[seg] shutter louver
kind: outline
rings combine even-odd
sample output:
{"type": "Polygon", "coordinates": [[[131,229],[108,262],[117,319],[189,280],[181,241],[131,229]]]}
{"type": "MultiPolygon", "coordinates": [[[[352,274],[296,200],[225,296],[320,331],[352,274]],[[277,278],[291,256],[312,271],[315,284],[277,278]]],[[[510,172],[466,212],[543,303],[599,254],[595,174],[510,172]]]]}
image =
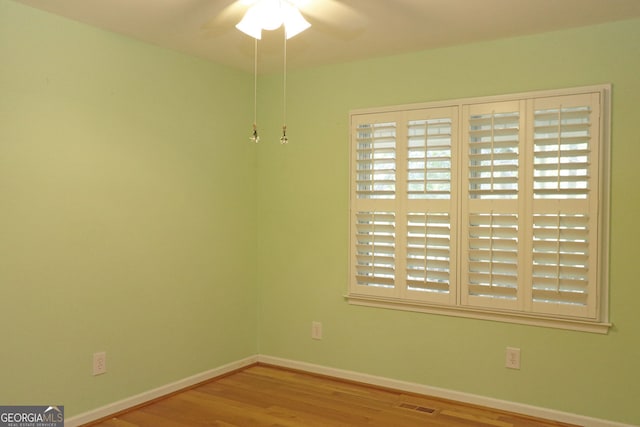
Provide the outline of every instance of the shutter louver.
{"type": "Polygon", "coordinates": [[[407,286],[408,290],[442,293],[450,293],[450,262],[451,234],[449,213],[409,213],[407,228],[407,286]]]}
{"type": "Polygon", "coordinates": [[[358,212],[356,216],[357,220],[356,227],[356,276],[357,284],[378,287],[394,288],[395,279],[395,214],[391,212],[358,212]]]}
{"type": "Polygon", "coordinates": [[[518,286],[518,218],[516,214],[477,213],[469,215],[468,266],[469,281],[468,288],[469,295],[483,297],[513,300],[517,298],[518,286]]]}
{"type": "Polygon", "coordinates": [[[520,114],[516,112],[495,112],[483,114],[474,114],[469,117],[468,159],[469,175],[469,194],[471,198],[484,199],[513,199],[517,197],[518,191],[518,170],[520,114]]]}
{"type": "Polygon", "coordinates": [[[408,150],[407,193],[409,199],[449,199],[451,194],[452,118],[444,118],[421,120],[413,120],[408,122],[408,150]]]}
{"type": "Polygon", "coordinates": [[[396,190],[396,124],[392,122],[380,123],[365,124],[357,126],[356,143],[356,194],[358,199],[394,199],[396,190]]]}
{"type": "Polygon", "coordinates": [[[589,218],[584,215],[553,214],[534,215],[533,228],[533,269],[532,273],[533,301],[538,302],[561,304],[586,305],[587,301],[589,277],[589,244],[588,240],[589,232],[588,228],[589,218]]]}

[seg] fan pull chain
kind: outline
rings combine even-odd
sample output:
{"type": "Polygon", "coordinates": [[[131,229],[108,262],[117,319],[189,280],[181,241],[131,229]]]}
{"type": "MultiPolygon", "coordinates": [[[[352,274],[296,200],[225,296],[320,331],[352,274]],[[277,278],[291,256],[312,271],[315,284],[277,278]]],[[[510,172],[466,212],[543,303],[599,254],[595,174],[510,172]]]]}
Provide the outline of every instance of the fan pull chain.
{"type": "Polygon", "coordinates": [[[282,135],[280,139],[281,144],[288,144],[288,138],[286,134],[286,53],[287,43],[286,30],[284,33],[283,66],[283,120],[282,135]]]}
{"type": "Polygon", "coordinates": [[[253,131],[250,140],[251,142],[258,143],[260,140],[257,129],[257,68],[258,46],[258,39],[254,39],[254,100],[254,116],[253,131]]]}

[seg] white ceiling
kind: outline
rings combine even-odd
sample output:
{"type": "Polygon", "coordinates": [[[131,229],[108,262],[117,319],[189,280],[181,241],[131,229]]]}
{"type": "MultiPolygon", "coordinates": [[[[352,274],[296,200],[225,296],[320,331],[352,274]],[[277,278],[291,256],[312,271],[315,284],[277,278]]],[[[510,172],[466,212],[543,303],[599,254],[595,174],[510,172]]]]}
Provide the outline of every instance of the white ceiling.
{"type": "MultiPolygon", "coordinates": [[[[289,40],[287,46],[287,65],[289,69],[314,66],[485,40],[529,34],[640,17],[640,0],[307,0],[301,11],[312,24],[310,29],[289,40]]],[[[15,0],[22,3],[101,28],[133,37],[154,44],[181,51],[244,70],[253,70],[253,39],[234,28],[248,6],[234,0],[15,0]]],[[[282,70],[283,36],[281,29],[271,32],[264,32],[259,45],[259,71],[263,73],[282,70]]]]}

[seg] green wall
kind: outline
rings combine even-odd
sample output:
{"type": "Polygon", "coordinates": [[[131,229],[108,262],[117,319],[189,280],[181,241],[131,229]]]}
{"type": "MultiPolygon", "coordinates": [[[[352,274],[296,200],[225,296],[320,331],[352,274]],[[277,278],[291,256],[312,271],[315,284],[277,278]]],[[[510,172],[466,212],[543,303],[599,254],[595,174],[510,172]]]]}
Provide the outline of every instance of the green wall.
{"type": "Polygon", "coordinates": [[[637,402],[640,391],[640,310],[627,302],[640,299],[633,266],[640,229],[635,223],[640,201],[635,186],[640,180],[640,142],[636,118],[640,96],[640,25],[639,20],[288,72],[288,146],[279,145],[281,75],[260,77],[260,145],[246,143],[251,118],[252,77],[247,74],[65,20],[6,0],[0,0],[0,321],[3,335],[0,351],[0,404],[63,403],[69,417],[257,353],[398,379],[595,417],[640,424],[637,402]],[[348,263],[348,110],[357,108],[596,84],[613,83],[611,255],[611,319],[615,325],[608,335],[602,335],[353,306],[345,303],[348,263]],[[522,348],[522,370],[514,371],[503,368],[505,346],[522,348]],[[106,350],[109,374],[90,376],[92,352],[106,350]],[[310,340],[311,320],[323,321],[324,340],[310,340]]]}
{"type": "Polygon", "coordinates": [[[0,0],[0,325],[0,404],[63,404],[69,417],[255,354],[257,302],[253,244],[256,234],[255,151],[246,138],[250,131],[252,108],[245,101],[252,96],[252,77],[215,64],[151,46],[50,15],[7,0],[0,0]],[[91,376],[92,353],[103,350],[107,352],[107,375],[91,376]]]}
{"type": "MultiPolygon", "coordinates": [[[[640,145],[637,114],[640,94],[640,20],[468,45],[292,72],[288,73],[288,146],[260,146],[259,176],[260,288],[262,292],[260,320],[260,353],[372,374],[600,418],[639,424],[640,363],[640,310],[629,302],[640,300],[635,267],[640,228],[637,224],[640,145]],[[349,109],[597,84],[613,83],[610,295],[611,319],[615,325],[608,335],[602,335],[347,305],[345,299],[348,270],[348,115],[349,109]],[[508,345],[522,348],[522,370],[515,371],[504,368],[504,352],[508,345]],[[316,341],[309,339],[312,320],[323,321],[324,340],[316,341]]],[[[280,122],[279,107],[267,118],[267,104],[262,105],[263,136],[270,132],[276,141],[280,122]],[[264,123],[273,123],[273,130],[264,130],[264,123]]],[[[279,100],[280,76],[265,77],[261,83],[272,91],[261,98],[279,100]]]]}

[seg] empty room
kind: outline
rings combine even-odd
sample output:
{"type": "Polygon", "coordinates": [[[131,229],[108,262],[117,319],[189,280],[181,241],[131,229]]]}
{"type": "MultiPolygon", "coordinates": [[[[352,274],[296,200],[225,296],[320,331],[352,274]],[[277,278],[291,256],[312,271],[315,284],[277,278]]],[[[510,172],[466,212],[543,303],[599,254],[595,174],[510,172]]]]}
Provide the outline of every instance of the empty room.
{"type": "MultiPolygon", "coordinates": [[[[640,2],[636,0],[258,0],[254,1],[0,0],[0,408],[17,422],[29,405],[64,411],[65,426],[79,426],[111,417],[204,383],[213,390],[240,373],[258,369],[336,380],[339,388],[357,384],[419,396],[574,425],[591,426],[640,426],[640,288],[635,267],[640,226],[631,224],[640,210],[640,119],[640,2]],[[239,24],[255,8],[273,4],[307,23],[293,30],[286,19],[256,34],[239,24]]],[[[290,409],[287,421],[224,422],[213,415],[206,421],[182,421],[182,425],[323,425],[290,409]]],[[[399,408],[428,426],[447,414],[443,406],[418,414],[409,403],[399,408]]],[[[341,425],[380,425],[360,414],[356,422],[347,413],[341,425]]],[[[468,425],[493,425],[488,421],[466,419],[468,425]]],[[[280,409],[264,403],[264,411],[271,416],[280,409]]]]}

